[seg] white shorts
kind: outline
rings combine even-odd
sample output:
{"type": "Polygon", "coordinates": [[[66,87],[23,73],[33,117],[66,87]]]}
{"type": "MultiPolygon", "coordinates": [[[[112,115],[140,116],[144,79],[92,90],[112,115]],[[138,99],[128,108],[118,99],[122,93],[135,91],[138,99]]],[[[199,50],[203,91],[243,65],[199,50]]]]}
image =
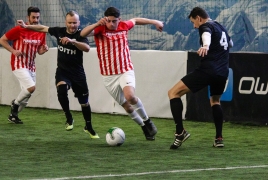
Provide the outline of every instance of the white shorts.
{"type": "Polygon", "coordinates": [[[21,68],[21,69],[14,70],[13,73],[15,75],[19,82],[22,89],[27,89],[31,87],[35,86],[36,82],[36,73],[31,71],[30,70],[25,68],[21,68]]]}
{"type": "Polygon", "coordinates": [[[124,73],[123,74],[106,76],[102,76],[104,85],[110,94],[119,104],[120,105],[124,104],[126,101],[125,96],[124,98],[123,88],[126,86],[133,86],[131,87],[135,88],[135,74],[133,70],[132,70],[124,73]]]}

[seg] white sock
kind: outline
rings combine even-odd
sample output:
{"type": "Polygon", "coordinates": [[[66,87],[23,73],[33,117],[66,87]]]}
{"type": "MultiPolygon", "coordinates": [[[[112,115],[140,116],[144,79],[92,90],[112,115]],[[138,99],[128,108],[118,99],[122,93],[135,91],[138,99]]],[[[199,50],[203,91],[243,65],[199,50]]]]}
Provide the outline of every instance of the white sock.
{"type": "Polygon", "coordinates": [[[29,97],[24,99],[20,104],[19,109],[18,107],[18,112],[20,112],[26,107],[31,96],[29,97]]]}
{"type": "Polygon", "coordinates": [[[22,89],[18,96],[15,100],[15,104],[16,104],[20,105],[22,101],[23,101],[27,98],[30,98],[31,94],[27,89],[22,89]]]}
{"type": "Polygon", "coordinates": [[[133,120],[139,125],[142,126],[144,125],[144,123],[140,116],[139,116],[135,110],[131,113],[128,113],[128,114],[131,118],[133,120]]]}
{"type": "Polygon", "coordinates": [[[138,114],[143,120],[144,121],[148,120],[149,117],[148,116],[142,103],[140,99],[138,98],[137,97],[138,101],[137,104],[133,105],[131,105],[138,114]]]}

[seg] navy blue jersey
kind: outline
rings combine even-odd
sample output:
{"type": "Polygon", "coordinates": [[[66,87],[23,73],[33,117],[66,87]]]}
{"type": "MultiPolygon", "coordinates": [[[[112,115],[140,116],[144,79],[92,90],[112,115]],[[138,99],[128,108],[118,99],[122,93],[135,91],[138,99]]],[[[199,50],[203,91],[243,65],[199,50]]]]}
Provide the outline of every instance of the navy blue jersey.
{"type": "Polygon", "coordinates": [[[208,21],[200,26],[199,29],[200,41],[200,45],[203,46],[202,38],[201,37],[204,32],[207,32],[211,34],[211,43],[209,47],[208,54],[201,58],[201,64],[198,69],[206,73],[213,75],[217,75],[225,77],[228,77],[229,59],[229,50],[228,43],[230,40],[230,38],[228,34],[226,29],[216,21],[208,21]]]}
{"type": "Polygon", "coordinates": [[[49,34],[56,37],[58,45],[58,49],[57,62],[58,70],[66,75],[71,78],[81,79],[85,79],[86,78],[83,65],[83,51],[80,50],[75,46],[70,43],[66,45],[61,43],[60,39],[64,37],[68,37],[70,39],[75,39],[80,42],[85,42],[83,43],[89,44],[88,39],[86,38],[81,37],[80,34],[81,30],[79,28],[76,33],[72,34],[67,33],[66,31],[66,27],[50,27],[48,30],[49,34]]]}

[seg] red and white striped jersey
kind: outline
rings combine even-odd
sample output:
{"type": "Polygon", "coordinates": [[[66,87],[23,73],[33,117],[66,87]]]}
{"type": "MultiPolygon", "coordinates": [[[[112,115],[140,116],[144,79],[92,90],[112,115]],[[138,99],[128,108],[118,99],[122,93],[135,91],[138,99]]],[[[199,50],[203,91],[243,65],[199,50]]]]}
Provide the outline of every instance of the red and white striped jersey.
{"type": "Polygon", "coordinates": [[[133,65],[131,61],[130,52],[127,39],[128,31],[129,30],[133,27],[134,27],[134,23],[131,21],[121,21],[118,25],[118,26],[117,30],[113,30],[113,31],[107,29],[106,26],[100,26],[94,29],[94,37],[97,49],[98,56],[99,60],[100,71],[102,75],[112,75],[121,74],[127,71],[132,70],[134,69],[133,65]]]}
{"type": "Polygon", "coordinates": [[[22,68],[26,68],[33,72],[35,72],[36,67],[35,66],[35,59],[38,48],[42,45],[46,44],[46,35],[45,33],[37,32],[17,26],[7,32],[5,35],[8,39],[8,40],[13,41],[13,48],[22,52],[24,56],[15,57],[15,55],[11,54],[11,65],[12,71],[22,68]]]}

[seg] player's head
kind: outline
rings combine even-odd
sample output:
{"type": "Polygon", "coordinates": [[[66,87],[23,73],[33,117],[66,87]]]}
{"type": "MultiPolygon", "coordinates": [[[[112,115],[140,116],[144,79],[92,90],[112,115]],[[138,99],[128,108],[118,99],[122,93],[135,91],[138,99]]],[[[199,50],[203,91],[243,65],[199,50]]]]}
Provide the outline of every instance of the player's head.
{"type": "Polygon", "coordinates": [[[120,21],[120,12],[117,8],[113,7],[109,7],[104,13],[104,15],[107,19],[106,27],[110,30],[116,30],[120,21]]]}
{"type": "Polygon", "coordinates": [[[196,8],[193,8],[188,17],[193,24],[194,26],[194,28],[199,28],[199,26],[205,23],[209,18],[209,16],[207,12],[203,9],[199,7],[194,7],[196,8]]]}
{"type": "Polygon", "coordinates": [[[38,7],[34,7],[32,6],[27,9],[28,17],[28,23],[32,25],[39,24],[40,16],[40,9],[38,7]]]}
{"type": "Polygon", "coordinates": [[[71,34],[75,33],[78,29],[78,28],[80,25],[79,16],[77,12],[75,11],[69,11],[66,15],[66,20],[65,22],[67,30],[68,33],[71,34]]]}

